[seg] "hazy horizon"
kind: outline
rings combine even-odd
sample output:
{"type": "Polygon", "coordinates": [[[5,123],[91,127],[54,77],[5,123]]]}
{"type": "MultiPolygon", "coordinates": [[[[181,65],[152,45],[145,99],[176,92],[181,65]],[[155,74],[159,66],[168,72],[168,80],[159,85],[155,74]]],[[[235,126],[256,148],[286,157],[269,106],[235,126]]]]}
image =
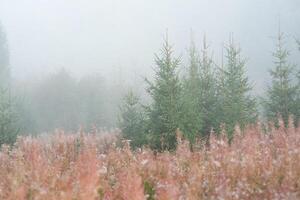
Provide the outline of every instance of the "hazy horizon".
{"type": "Polygon", "coordinates": [[[183,64],[187,54],[186,50],[189,46],[191,30],[192,28],[197,45],[201,47],[202,36],[205,34],[213,52],[216,62],[220,62],[223,42],[227,42],[229,36],[232,32],[235,39],[240,45],[243,51],[243,55],[248,59],[247,70],[251,80],[255,86],[255,90],[260,92],[265,85],[265,81],[268,77],[267,71],[272,65],[272,52],[275,44],[272,37],[277,35],[280,18],[281,28],[286,34],[288,47],[292,52],[291,60],[295,63],[300,63],[296,50],[295,38],[300,37],[300,31],[297,23],[300,19],[300,2],[295,0],[283,1],[285,0],[248,1],[244,0],[212,1],[199,1],[195,0],[183,1],[178,0],[148,1],[131,0],[127,1],[115,0],[91,1],[78,0],[74,1],[66,0],[34,0],[21,1],[13,0],[0,0],[0,18],[7,35],[10,52],[10,59],[13,77],[26,80],[46,75],[63,67],[76,77],[84,75],[98,73],[109,80],[119,78],[126,80],[139,79],[144,76],[151,76],[155,53],[159,52],[166,29],[168,29],[170,40],[174,47],[177,55],[183,58],[183,64]]]}

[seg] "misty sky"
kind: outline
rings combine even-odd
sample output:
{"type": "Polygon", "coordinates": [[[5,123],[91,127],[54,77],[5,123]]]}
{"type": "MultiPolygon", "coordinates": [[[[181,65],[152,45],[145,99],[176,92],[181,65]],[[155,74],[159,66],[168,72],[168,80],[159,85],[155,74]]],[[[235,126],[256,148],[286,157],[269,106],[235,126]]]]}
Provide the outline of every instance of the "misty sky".
{"type": "Polygon", "coordinates": [[[281,26],[288,36],[289,47],[293,52],[292,61],[300,64],[293,37],[300,37],[300,0],[294,0],[0,0],[0,19],[6,31],[9,42],[11,58],[11,64],[14,77],[25,79],[47,74],[63,67],[77,77],[84,74],[99,73],[106,77],[122,78],[134,80],[142,76],[150,75],[154,64],[152,55],[160,49],[166,28],[168,29],[170,39],[176,50],[177,55],[184,57],[189,44],[191,28],[193,30],[195,39],[199,47],[204,33],[205,33],[218,63],[221,59],[221,49],[223,41],[227,41],[230,33],[234,33],[235,40],[239,42],[243,50],[243,54],[248,58],[248,73],[255,84],[256,90],[260,91],[268,78],[267,69],[271,67],[272,61],[271,52],[275,46],[271,36],[276,36],[280,17],[281,26]]]}

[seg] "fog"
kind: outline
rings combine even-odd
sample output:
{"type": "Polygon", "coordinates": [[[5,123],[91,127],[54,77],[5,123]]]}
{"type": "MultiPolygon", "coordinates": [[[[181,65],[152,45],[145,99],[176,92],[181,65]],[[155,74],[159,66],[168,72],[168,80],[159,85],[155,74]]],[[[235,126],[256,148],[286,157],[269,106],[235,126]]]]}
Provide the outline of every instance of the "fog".
{"type": "Polygon", "coordinates": [[[156,199],[300,199],[300,85],[300,0],[0,0],[0,199],[128,199],[133,200],[156,199]]]}
{"type": "MultiPolygon", "coordinates": [[[[192,29],[198,46],[200,46],[205,33],[216,60],[220,63],[223,42],[228,41],[229,34],[233,33],[235,39],[242,47],[244,56],[248,58],[248,73],[255,86],[255,91],[261,91],[264,86],[268,70],[272,64],[271,52],[274,48],[274,41],[272,37],[277,35],[279,22],[282,30],[288,35],[289,50],[295,51],[294,37],[300,37],[299,21],[300,17],[300,2],[296,0],[228,0],[224,1],[214,0],[189,0],[185,1],[179,0],[153,0],[149,1],[131,0],[126,1],[118,0],[33,0],[20,1],[16,0],[0,0],[0,19],[6,32],[9,44],[12,75],[17,79],[29,79],[44,76],[50,72],[54,72],[63,67],[77,77],[88,74],[96,73],[112,80],[117,79],[138,81],[152,73],[154,53],[159,51],[166,29],[168,29],[169,36],[178,56],[185,57],[189,42],[192,29]]],[[[297,56],[293,55],[294,62],[298,62],[297,56]]]]}

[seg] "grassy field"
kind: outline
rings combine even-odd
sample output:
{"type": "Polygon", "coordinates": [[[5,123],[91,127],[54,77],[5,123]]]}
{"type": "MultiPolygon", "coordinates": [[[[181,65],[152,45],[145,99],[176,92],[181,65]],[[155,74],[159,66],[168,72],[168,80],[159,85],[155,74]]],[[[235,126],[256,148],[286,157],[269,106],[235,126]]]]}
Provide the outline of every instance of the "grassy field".
{"type": "Polygon", "coordinates": [[[40,136],[36,138],[27,137],[19,138],[15,146],[11,150],[4,145],[0,153],[0,199],[7,200],[29,199],[54,200],[64,199],[77,200],[101,199],[106,200],[115,199],[131,200],[154,199],[163,200],[226,199],[300,199],[300,129],[292,128],[286,129],[282,127],[277,130],[273,130],[268,134],[264,134],[258,126],[249,128],[242,135],[238,130],[231,145],[227,144],[226,136],[210,136],[210,146],[197,145],[191,153],[188,142],[178,139],[179,144],[176,152],[169,152],[155,153],[148,149],[143,149],[134,151],[130,150],[127,140],[121,143],[118,131],[114,133],[103,133],[87,134],[81,133],[69,134],[59,131],[50,136],[40,136]]]}

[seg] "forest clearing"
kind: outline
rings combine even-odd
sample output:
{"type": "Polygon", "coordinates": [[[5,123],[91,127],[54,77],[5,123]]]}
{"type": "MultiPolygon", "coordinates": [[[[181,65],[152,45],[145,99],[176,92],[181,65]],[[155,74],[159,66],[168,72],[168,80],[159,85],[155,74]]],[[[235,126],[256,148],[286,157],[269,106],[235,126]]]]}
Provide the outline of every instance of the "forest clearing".
{"type": "Polygon", "coordinates": [[[50,136],[41,136],[37,138],[25,137],[19,138],[16,144],[11,150],[7,146],[2,147],[0,155],[0,199],[12,200],[19,199],[41,199],[45,200],[70,199],[91,199],[110,200],[114,199],[135,200],[199,199],[300,199],[300,129],[295,127],[274,129],[269,134],[265,134],[258,125],[246,130],[244,134],[237,133],[229,146],[225,135],[211,135],[208,146],[201,144],[196,145],[192,153],[187,141],[178,138],[178,145],[175,152],[154,152],[147,148],[131,151],[127,141],[121,142],[118,132],[114,133],[69,134],[59,131],[50,136]]]}

